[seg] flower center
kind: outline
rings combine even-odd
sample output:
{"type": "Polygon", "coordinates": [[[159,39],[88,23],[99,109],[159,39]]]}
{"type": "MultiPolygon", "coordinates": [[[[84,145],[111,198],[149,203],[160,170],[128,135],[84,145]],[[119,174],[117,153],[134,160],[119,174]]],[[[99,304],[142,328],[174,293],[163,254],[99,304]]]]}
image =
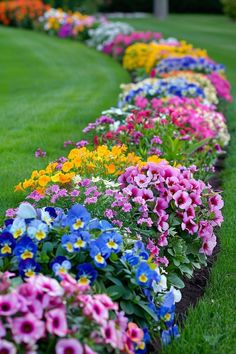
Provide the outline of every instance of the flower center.
{"type": "Polygon", "coordinates": [[[24,260],[29,258],[33,258],[33,253],[28,250],[26,250],[22,253],[21,258],[24,260]]]}
{"type": "Polygon", "coordinates": [[[53,320],[53,324],[54,328],[58,328],[59,326],[59,322],[60,324],[58,317],[55,317],[53,320]]]}
{"type": "Polygon", "coordinates": [[[41,240],[45,238],[46,235],[45,234],[43,231],[40,230],[36,232],[35,236],[37,240],[41,240]]]}
{"type": "Polygon", "coordinates": [[[2,303],[1,308],[2,311],[5,312],[9,311],[10,309],[10,305],[7,303],[2,303]]]}
{"type": "Polygon", "coordinates": [[[11,247],[7,244],[5,245],[1,248],[1,253],[4,254],[9,253],[10,255],[11,251],[11,247]]]}
{"type": "Polygon", "coordinates": [[[146,275],[145,274],[146,273],[141,274],[139,277],[139,281],[143,283],[146,283],[148,279],[146,275]]]}
{"type": "Polygon", "coordinates": [[[10,352],[7,348],[4,348],[0,349],[0,354],[9,354],[10,352]]]}
{"type": "Polygon", "coordinates": [[[31,333],[33,329],[33,326],[31,322],[24,322],[22,326],[22,332],[26,333],[27,334],[31,333]]]}

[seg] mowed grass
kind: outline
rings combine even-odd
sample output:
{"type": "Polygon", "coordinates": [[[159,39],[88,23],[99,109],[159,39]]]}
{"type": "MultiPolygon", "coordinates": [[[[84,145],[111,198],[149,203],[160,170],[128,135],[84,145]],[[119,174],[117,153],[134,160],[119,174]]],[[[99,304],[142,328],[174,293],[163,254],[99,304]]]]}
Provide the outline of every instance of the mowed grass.
{"type": "Polygon", "coordinates": [[[129,81],[129,76],[114,60],[91,49],[82,44],[68,40],[62,40],[36,32],[0,27],[0,149],[0,215],[2,216],[6,208],[16,206],[23,196],[12,192],[15,185],[29,176],[34,169],[43,168],[47,162],[55,159],[64,154],[63,144],[64,140],[78,140],[85,138],[82,129],[88,122],[92,121],[105,109],[116,104],[120,84],[129,81]],[[34,152],[39,146],[47,152],[47,159],[38,159],[34,158],[34,152]]]}
{"type": "Polygon", "coordinates": [[[221,251],[214,266],[206,292],[195,309],[189,311],[186,323],[179,339],[175,341],[162,352],[166,354],[236,354],[236,323],[235,319],[236,309],[236,188],[236,23],[230,22],[227,18],[220,16],[178,15],[171,15],[166,22],[158,22],[153,18],[127,21],[139,30],[153,30],[163,32],[164,36],[183,38],[197,46],[207,49],[210,56],[217,61],[225,64],[228,78],[231,82],[234,102],[230,107],[227,117],[231,136],[231,140],[225,165],[225,169],[222,174],[223,184],[223,195],[225,202],[224,215],[225,221],[219,233],[221,251]]]}

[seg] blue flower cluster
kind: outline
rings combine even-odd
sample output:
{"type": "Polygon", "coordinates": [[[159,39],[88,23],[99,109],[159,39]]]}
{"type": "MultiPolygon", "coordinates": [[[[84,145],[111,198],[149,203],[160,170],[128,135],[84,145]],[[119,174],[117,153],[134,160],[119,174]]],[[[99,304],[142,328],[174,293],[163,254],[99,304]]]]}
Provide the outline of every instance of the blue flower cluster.
{"type": "Polygon", "coordinates": [[[163,344],[168,344],[171,340],[171,338],[179,336],[178,330],[178,326],[174,324],[175,308],[175,302],[173,290],[171,290],[165,294],[163,298],[160,302],[160,306],[156,306],[153,295],[156,291],[157,286],[158,288],[158,292],[164,292],[165,288],[161,286],[160,281],[161,279],[158,268],[151,261],[150,255],[141,241],[137,241],[134,246],[132,250],[125,251],[121,259],[126,262],[131,266],[135,273],[135,279],[138,285],[142,287],[145,295],[149,302],[149,307],[152,312],[164,323],[165,327],[162,332],[162,340],[163,344]]]}
{"type": "Polygon", "coordinates": [[[153,282],[159,283],[160,279],[160,275],[159,272],[158,267],[154,267],[157,269],[151,269],[153,268],[149,259],[150,256],[146,249],[142,241],[137,241],[134,246],[133,249],[125,251],[122,257],[122,260],[127,262],[132,268],[135,272],[135,277],[137,284],[147,289],[153,290],[153,282]]]}
{"type": "Polygon", "coordinates": [[[45,273],[49,273],[51,269],[55,275],[59,276],[68,272],[72,267],[76,267],[78,282],[85,285],[93,283],[97,276],[97,272],[90,263],[84,263],[74,257],[83,251],[91,260],[97,268],[104,268],[107,264],[107,260],[111,254],[120,252],[122,244],[122,236],[116,232],[113,226],[105,220],[91,219],[91,215],[83,205],[76,204],[65,214],[61,208],[43,208],[35,211],[30,204],[25,204],[20,207],[20,211],[15,219],[8,219],[5,224],[5,228],[0,235],[0,257],[4,258],[11,257],[11,263],[16,266],[14,270],[19,269],[19,274],[23,277],[29,277],[39,273],[42,265],[45,271],[45,264],[48,258],[47,253],[49,250],[52,261],[50,267],[45,273]]]}
{"type": "Polygon", "coordinates": [[[225,70],[224,65],[216,63],[209,59],[204,57],[200,57],[196,58],[189,56],[184,56],[186,57],[168,58],[164,59],[160,61],[157,65],[155,69],[157,74],[161,74],[168,73],[172,71],[181,71],[188,70],[203,73],[209,74],[213,72],[218,72],[223,71],[225,70]]]}
{"type": "Polygon", "coordinates": [[[135,96],[143,96],[148,98],[152,98],[173,97],[173,96],[194,98],[199,97],[205,98],[204,90],[197,85],[189,82],[185,79],[181,77],[176,77],[178,78],[174,78],[160,79],[152,84],[148,82],[143,84],[143,86],[137,88],[129,91],[128,94],[124,95],[121,99],[118,104],[120,108],[125,105],[134,103],[135,96]]]}

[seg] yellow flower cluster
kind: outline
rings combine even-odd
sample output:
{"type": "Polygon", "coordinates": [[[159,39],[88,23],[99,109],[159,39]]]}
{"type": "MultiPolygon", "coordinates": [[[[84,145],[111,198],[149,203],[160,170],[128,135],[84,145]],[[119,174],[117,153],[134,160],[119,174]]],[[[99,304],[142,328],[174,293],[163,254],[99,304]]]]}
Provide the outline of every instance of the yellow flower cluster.
{"type": "Polygon", "coordinates": [[[174,71],[167,74],[161,75],[161,76],[166,78],[171,77],[182,77],[188,81],[189,82],[195,84],[199,86],[203,89],[206,99],[209,103],[215,104],[219,104],[218,103],[217,93],[215,87],[208,78],[205,74],[197,73],[190,71],[174,71]]]}
{"type": "Polygon", "coordinates": [[[138,165],[140,166],[144,164],[139,157],[132,153],[127,153],[127,146],[115,146],[110,149],[105,145],[98,146],[96,150],[91,151],[85,147],[77,149],[77,148],[71,150],[66,161],[61,165],[57,162],[52,162],[43,170],[37,171],[33,171],[31,177],[23,182],[20,183],[16,186],[15,191],[20,191],[28,189],[32,190],[36,190],[40,193],[44,194],[46,188],[52,183],[63,185],[71,183],[75,175],[80,175],[83,177],[95,177],[118,176],[124,171],[126,167],[138,165]]]}
{"type": "Polygon", "coordinates": [[[207,51],[197,48],[193,48],[192,44],[189,44],[184,41],[181,41],[176,45],[164,43],[157,43],[153,42],[148,44],[140,43],[136,43],[130,46],[126,49],[125,54],[123,60],[123,67],[129,70],[134,70],[140,68],[144,68],[148,74],[153,67],[157,64],[157,62],[168,57],[180,57],[184,56],[189,55],[193,57],[207,57],[207,51]]]}

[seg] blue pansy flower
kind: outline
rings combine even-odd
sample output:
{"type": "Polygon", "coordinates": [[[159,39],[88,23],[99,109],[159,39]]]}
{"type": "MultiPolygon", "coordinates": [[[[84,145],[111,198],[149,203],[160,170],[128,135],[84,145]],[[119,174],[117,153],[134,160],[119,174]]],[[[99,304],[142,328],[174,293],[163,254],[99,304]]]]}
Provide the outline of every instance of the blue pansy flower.
{"type": "Polygon", "coordinates": [[[151,286],[153,281],[158,279],[158,274],[150,268],[149,264],[143,261],[144,262],[141,262],[137,269],[136,274],[136,280],[138,284],[142,286],[149,287],[151,286]]]}
{"type": "Polygon", "coordinates": [[[134,266],[138,264],[139,262],[139,256],[135,255],[134,251],[132,250],[126,250],[122,256],[121,258],[122,260],[127,262],[132,266],[134,266]]]}
{"type": "Polygon", "coordinates": [[[14,219],[6,219],[4,222],[5,227],[9,229],[10,229],[10,228],[13,223],[14,219]]]}
{"type": "Polygon", "coordinates": [[[57,212],[55,208],[51,207],[45,207],[44,210],[49,213],[49,214],[54,220],[57,216],[57,212]]]}
{"type": "Polygon", "coordinates": [[[102,220],[94,219],[90,221],[88,225],[88,229],[91,230],[95,229],[103,231],[106,230],[114,229],[114,227],[106,220],[102,220]]]}
{"type": "Polygon", "coordinates": [[[74,234],[75,238],[75,240],[73,246],[75,251],[79,251],[81,249],[85,249],[89,246],[88,245],[90,239],[90,235],[89,232],[85,231],[81,231],[77,234],[74,234]]]}
{"type": "Polygon", "coordinates": [[[71,268],[72,267],[71,263],[66,257],[62,256],[57,256],[50,264],[50,266],[52,270],[55,274],[56,275],[60,276],[60,274],[64,274],[68,273],[68,272],[71,268]]]}
{"type": "Polygon", "coordinates": [[[141,241],[136,241],[134,246],[134,250],[137,255],[139,255],[140,260],[147,260],[149,258],[149,254],[146,249],[144,243],[141,241]]]}
{"type": "Polygon", "coordinates": [[[99,240],[93,241],[91,242],[90,247],[90,255],[93,259],[96,266],[100,268],[102,268],[106,266],[107,265],[106,260],[109,256],[110,256],[111,252],[107,247],[105,243],[98,239],[99,240]]]}
{"type": "Polygon", "coordinates": [[[158,317],[164,321],[167,327],[173,326],[172,325],[174,321],[174,317],[175,305],[174,295],[173,291],[169,291],[165,296],[158,311],[158,317]]]}
{"type": "Polygon", "coordinates": [[[121,245],[123,240],[121,235],[113,231],[109,231],[111,232],[106,232],[101,234],[99,238],[100,239],[105,243],[107,247],[111,252],[118,253],[120,250],[121,245]]]}
{"type": "Polygon", "coordinates": [[[174,338],[179,337],[179,332],[178,327],[179,326],[175,325],[166,330],[163,330],[161,335],[161,339],[163,344],[166,345],[170,343],[173,337],[174,338]]]}
{"type": "Polygon", "coordinates": [[[74,252],[74,244],[76,241],[76,236],[72,234],[70,235],[63,235],[61,241],[62,246],[67,252],[72,253],[74,252]]]}
{"type": "Polygon", "coordinates": [[[77,279],[79,284],[84,285],[92,285],[96,279],[98,274],[97,272],[90,263],[84,263],[77,266],[78,273],[77,271],[76,279],[77,279]]]}
{"type": "Polygon", "coordinates": [[[16,242],[14,238],[11,233],[7,232],[3,232],[0,236],[0,256],[2,257],[6,257],[12,255],[16,242]]]}
{"type": "MultiPolygon", "coordinates": [[[[41,210],[40,208],[39,214],[39,218],[50,227],[53,224],[54,220],[54,214],[55,213],[51,212],[51,208],[42,208],[41,210]]],[[[54,209],[53,207],[52,209],[54,209]]]]}
{"type": "Polygon", "coordinates": [[[67,218],[66,218],[65,222],[67,226],[70,226],[71,230],[75,231],[83,229],[86,227],[91,218],[91,216],[90,214],[85,207],[79,204],[75,204],[68,212],[67,218]]]}
{"type": "Polygon", "coordinates": [[[14,250],[14,254],[20,259],[24,260],[29,258],[31,259],[35,257],[37,251],[37,247],[35,243],[32,242],[31,238],[25,236],[20,240],[18,242],[14,250]]]}
{"type": "Polygon", "coordinates": [[[16,218],[13,222],[10,228],[10,231],[14,238],[17,239],[25,234],[26,230],[26,224],[24,219],[20,218],[16,218]]]}
{"type": "Polygon", "coordinates": [[[25,277],[31,277],[38,274],[40,270],[40,265],[33,259],[27,259],[25,260],[21,260],[19,264],[19,271],[20,275],[24,278],[25,277]]]}
{"type": "Polygon", "coordinates": [[[47,238],[48,228],[47,224],[39,220],[34,220],[32,221],[31,221],[28,227],[27,232],[28,236],[37,242],[43,241],[47,238]]]}

